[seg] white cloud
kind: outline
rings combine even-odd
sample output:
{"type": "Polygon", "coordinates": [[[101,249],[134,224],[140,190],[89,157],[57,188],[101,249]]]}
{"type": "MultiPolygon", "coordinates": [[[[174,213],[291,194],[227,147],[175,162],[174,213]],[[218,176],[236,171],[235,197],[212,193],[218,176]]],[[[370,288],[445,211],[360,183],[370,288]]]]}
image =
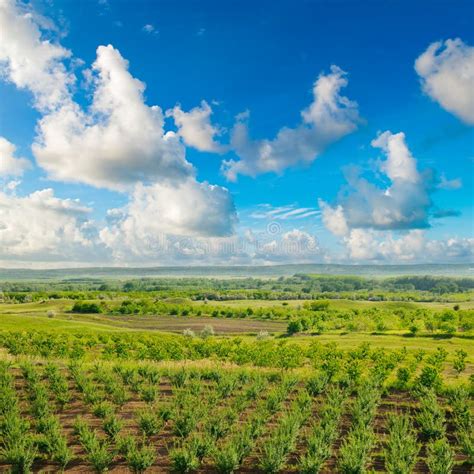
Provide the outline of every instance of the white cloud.
{"type": "Polygon", "coordinates": [[[152,34],[157,34],[158,32],[153,24],[145,24],[142,29],[145,33],[152,34]]]}
{"type": "Polygon", "coordinates": [[[3,137],[0,137],[0,176],[21,176],[24,172],[26,170],[31,167],[31,163],[27,159],[20,157],[16,156],[16,146],[3,137]]]}
{"type": "Polygon", "coordinates": [[[166,112],[166,117],[173,117],[179,134],[187,145],[196,148],[197,150],[211,152],[219,152],[223,151],[223,147],[219,143],[215,141],[215,137],[219,135],[222,131],[216,126],[212,125],[210,118],[212,113],[212,109],[207,102],[203,100],[200,107],[196,107],[187,112],[183,111],[179,104],[166,112]]]}
{"type": "Polygon", "coordinates": [[[299,229],[293,229],[293,230],[283,233],[280,238],[271,240],[267,242],[259,241],[257,237],[255,240],[255,251],[252,258],[269,262],[280,262],[284,261],[293,263],[298,262],[313,262],[320,256],[321,250],[318,242],[315,236],[299,229]]]}
{"type": "Polygon", "coordinates": [[[389,131],[382,133],[370,143],[373,147],[382,149],[386,156],[386,160],[381,165],[381,169],[392,182],[401,181],[416,183],[420,182],[420,176],[417,170],[417,166],[416,161],[411,154],[406,144],[404,133],[393,134],[389,131]]]}
{"type": "Polygon", "coordinates": [[[131,197],[130,201],[125,208],[109,211],[110,225],[101,231],[101,237],[105,244],[118,254],[130,252],[136,255],[150,255],[156,252],[161,253],[163,249],[163,243],[170,238],[186,236],[193,237],[225,237],[233,234],[237,218],[233,202],[228,190],[222,187],[197,182],[193,177],[175,185],[156,183],[149,186],[137,185],[131,197]]]}
{"type": "Polygon", "coordinates": [[[53,28],[50,21],[46,21],[27,7],[12,0],[2,0],[0,4],[0,31],[2,32],[0,44],[0,74],[19,88],[30,90],[34,97],[36,107],[43,111],[53,109],[69,97],[69,88],[74,81],[74,76],[66,70],[63,61],[71,56],[70,51],[43,37],[44,30],[53,28]]]}
{"type": "Polygon", "coordinates": [[[415,69],[420,77],[424,92],[437,102],[446,110],[455,115],[463,121],[469,124],[474,124],[474,48],[464,43],[460,38],[432,43],[423,54],[418,57],[415,63],[415,69]]]}
{"type": "Polygon", "coordinates": [[[269,204],[260,204],[255,211],[254,211],[248,216],[254,219],[279,220],[283,220],[302,219],[319,215],[320,211],[314,208],[298,207],[294,204],[283,206],[274,207],[269,204]]]}
{"type": "Polygon", "coordinates": [[[351,228],[400,229],[421,228],[429,226],[429,214],[432,204],[430,194],[434,188],[432,176],[427,175],[423,176],[418,172],[416,161],[411,154],[405,142],[405,135],[401,133],[384,132],[372,141],[372,147],[381,148],[387,158],[379,163],[380,170],[391,183],[387,186],[378,187],[353,170],[347,175],[349,190],[339,196],[338,204],[333,207],[320,200],[320,206],[323,212],[323,221],[329,230],[339,236],[347,234],[351,228]]]}
{"type": "Polygon", "coordinates": [[[25,258],[31,260],[83,260],[93,258],[99,250],[95,245],[94,236],[95,230],[89,218],[90,209],[82,205],[78,201],[69,199],[60,199],[55,197],[52,189],[44,189],[22,197],[0,192],[0,258],[8,260],[25,258]]]}
{"type": "Polygon", "coordinates": [[[333,207],[330,206],[322,200],[320,198],[319,203],[322,213],[322,217],[323,223],[327,229],[335,235],[339,236],[343,236],[347,234],[349,229],[347,223],[344,212],[344,208],[340,205],[333,207]]]}
{"type": "Polygon", "coordinates": [[[450,179],[452,180],[447,179],[445,175],[443,174],[442,174],[438,183],[437,186],[440,189],[449,190],[460,189],[462,186],[462,181],[460,178],[450,179]]]}
{"type": "Polygon", "coordinates": [[[185,149],[174,132],[164,132],[164,122],[162,110],[157,106],[148,106],[144,103],[143,94],[145,85],[130,74],[127,62],[112,45],[97,47],[97,60],[93,63],[91,83],[94,90],[93,99],[90,109],[86,112],[71,100],[55,111],[44,116],[38,123],[38,136],[33,146],[33,151],[39,165],[47,171],[52,179],[85,183],[95,186],[124,191],[138,181],[151,182],[157,179],[180,181],[195,173],[193,167],[185,158],[185,149]]]}
{"type": "Polygon", "coordinates": [[[423,230],[417,229],[412,230],[397,238],[390,232],[377,231],[364,229],[353,229],[344,239],[348,258],[354,261],[405,262],[436,262],[469,261],[474,257],[474,238],[452,238],[445,240],[428,240],[423,230]]]}
{"type": "Polygon", "coordinates": [[[255,177],[259,174],[270,172],[280,173],[285,169],[300,163],[311,163],[327,146],[355,130],[359,121],[359,117],[357,104],[346,97],[340,95],[340,90],[348,84],[346,73],[336,66],[331,66],[331,73],[319,76],[314,85],[313,92],[313,101],[308,108],[302,111],[302,122],[297,128],[281,128],[274,139],[253,140],[249,138],[246,115],[238,118],[233,130],[231,144],[240,160],[223,160],[222,170],[228,180],[235,181],[239,174],[255,177]]]}
{"type": "MultiPolygon", "coordinates": [[[[140,218],[160,221],[159,230],[164,233],[173,232],[193,235],[218,236],[231,234],[236,213],[230,194],[223,188],[195,181],[195,168],[186,160],[184,144],[176,133],[164,130],[164,117],[160,106],[148,106],[144,100],[145,85],[130,74],[128,63],[113,46],[98,46],[97,57],[90,70],[85,71],[85,93],[91,92],[92,98],[89,108],[83,108],[74,101],[71,88],[76,76],[67,73],[63,60],[71,54],[59,46],[54,46],[46,39],[43,25],[47,21],[32,13],[25,16],[13,2],[7,2],[2,8],[2,22],[11,21],[16,27],[7,29],[2,38],[2,68],[5,75],[19,87],[30,89],[37,99],[36,106],[43,115],[37,125],[37,136],[32,148],[38,165],[47,171],[49,178],[62,181],[82,183],[130,193],[130,202],[125,212],[129,212],[115,223],[115,229],[122,225],[125,232],[128,225],[137,225],[136,234],[144,233],[142,237],[153,239],[154,225],[149,222],[140,222],[140,218]],[[21,53],[21,62],[17,64],[17,50],[21,53]]],[[[112,228],[106,228],[101,234],[113,240],[112,228]]],[[[198,121],[205,120],[206,109],[198,121]]]]}

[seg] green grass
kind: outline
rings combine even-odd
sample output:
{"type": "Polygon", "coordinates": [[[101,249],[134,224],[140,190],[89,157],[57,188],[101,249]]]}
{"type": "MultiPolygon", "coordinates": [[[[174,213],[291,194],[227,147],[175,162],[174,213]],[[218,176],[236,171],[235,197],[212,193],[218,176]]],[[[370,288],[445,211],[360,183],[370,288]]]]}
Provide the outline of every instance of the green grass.
{"type": "MultiPolygon", "coordinates": [[[[361,309],[376,306],[382,309],[393,309],[400,308],[409,309],[424,308],[436,310],[445,309],[452,309],[455,303],[449,302],[414,302],[378,301],[357,301],[344,299],[338,300],[328,300],[330,308],[339,309],[348,309],[357,308],[361,309]]],[[[225,306],[239,308],[266,308],[286,306],[293,307],[303,306],[306,300],[284,300],[280,301],[270,300],[229,300],[225,301],[212,301],[208,304],[215,306],[225,306]]],[[[457,303],[461,309],[470,309],[474,308],[474,301],[457,303]]],[[[202,302],[197,301],[192,303],[198,305],[203,305],[202,302]]]]}
{"type": "MultiPolygon", "coordinates": [[[[255,322],[251,320],[201,318],[178,318],[166,316],[148,318],[141,316],[129,316],[125,318],[105,315],[80,315],[58,314],[53,318],[48,318],[46,314],[27,314],[22,312],[6,314],[4,311],[0,316],[0,330],[42,330],[56,332],[122,332],[137,331],[170,332],[179,332],[183,329],[176,329],[176,321],[183,328],[192,326],[193,321],[197,319],[202,326],[207,323],[218,327],[217,335],[230,335],[237,333],[233,328],[255,322]],[[154,321],[154,326],[146,328],[142,325],[148,321],[154,321]],[[123,324],[123,319],[127,319],[127,324],[123,324]]],[[[399,334],[343,333],[325,333],[320,335],[291,336],[291,341],[306,344],[316,341],[323,343],[335,342],[344,349],[352,349],[358,346],[363,342],[370,342],[371,346],[392,349],[398,349],[405,347],[410,350],[433,350],[438,347],[443,347],[451,352],[457,349],[464,349],[468,354],[470,359],[474,359],[474,346],[472,339],[456,337],[448,338],[440,338],[424,336],[411,337],[399,334]]],[[[282,335],[287,324],[274,321],[257,321],[260,325],[260,329],[270,329],[277,337],[282,335]],[[279,327],[280,331],[273,331],[279,327]]],[[[255,337],[242,335],[243,339],[255,337]]]]}
{"type": "MultiPolygon", "coordinates": [[[[50,301],[19,304],[0,304],[0,330],[42,330],[56,332],[86,333],[103,332],[169,332],[180,333],[185,329],[190,328],[197,333],[207,324],[213,325],[217,337],[224,337],[238,334],[245,339],[252,338],[261,331],[267,331],[275,337],[285,338],[287,321],[278,321],[250,319],[170,316],[166,315],[147,315],[73,314],[69,312],[74,302],[70,300],[48,300],[50,301]],[[48,317],[48,312],[54,312],[54,317],[48,317]]],[[[442,346],[451,353],[458,349],[466,350],[470,361],[474,361],[474,345],[471,339],[458,337],[442,338],[419,335],[415,337],[406,337],[406,330],[402,331],[389,331],[385,334],[375,334],[364,332],[353,332],[345,333],[331,332],[318,335],[302,335],[289,338],[293,343],[306,344],[316,341],[323,343],[335,342],[343,349],[352,349],[364,342],[369,342],[374,347],[397,349],[405,347],[409,350],[421,350],[430,351],[442,346]]],[[[361,308],[369,306],[376,306],[387,309],[424,307],[432,309],[451,308],[453,303],[374,302],[342,300],[330,301],[330,306],[338,309],[361,308]]],[[[234,301],[213,302],[209,304],[239,307],[281,307],[283,301],[272,301],[236,300],[234,301]]],[[[288,308],[302,306],[305,301],[295,300],[288,300],[288,308]]],[[[474,307],[474,302],[461,303],[461,308],[474,307]]],[[[205,305],[196,301],[196,305],[205,305]]]]}
{"type": "Polygon", "coordinates": [[[112,326],[84,320],[73,319],[69,320],[65,318],[57,317],[51,319],[44,315],[18,314],[0,314],[0,330],[43,330],[55,332],[103,332],[120,331],[120,328],[116,328],[112,326]]]}

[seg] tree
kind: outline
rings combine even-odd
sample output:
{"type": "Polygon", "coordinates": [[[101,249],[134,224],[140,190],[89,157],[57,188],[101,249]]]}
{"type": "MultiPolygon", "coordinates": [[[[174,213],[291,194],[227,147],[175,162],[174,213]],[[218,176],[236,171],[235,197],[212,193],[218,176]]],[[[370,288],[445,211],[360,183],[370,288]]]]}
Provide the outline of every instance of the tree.
{"type": "Polygon", "coordinates": [[[301,332],[302,328],[302,326],[300,320],[293,320],[289,322],[287,326],[287,333],[290,335],[297,334],[295,333],[301,332]]]}
{"type": "Polygon", "coordinates": [[[465,370],[466,368],[466,364],[467,352],[462,349],[459,349],[455,351],[456,355],[453,362],[453,366],[457,373],[459,374],[465,370]]]}

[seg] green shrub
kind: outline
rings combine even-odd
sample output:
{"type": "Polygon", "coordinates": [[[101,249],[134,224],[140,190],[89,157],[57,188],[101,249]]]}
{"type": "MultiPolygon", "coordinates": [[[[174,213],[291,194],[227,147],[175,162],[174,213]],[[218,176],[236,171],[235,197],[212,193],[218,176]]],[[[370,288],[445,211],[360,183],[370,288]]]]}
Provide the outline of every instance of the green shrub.
{"type": "Polygon", "coordinates": [[[436,396],[432,391],[430,391],[423,394],[420,401],[420,409],[416,416],[416,419],[420,426],[421,431],[427,438],[439,438],[443,436],[445,432],[445,416],[444,412],[439,405],[437,401],[436,396]]]}
{"type": "Polygon", "coordinates": [[[141,387],[140,392],[141,399],[148,403],[151,403],[155,401],[158,395],[158,391],[156,386],[152,385],[145,385],[141,387]]]}
{"type": "Polygon", "coordinates": [[[87,458],[90,463],[98,474],[107,471],[114,457],[114,453],[110,449],[109,444],[105,442],[100,442],[98,441],[87,449],[87,458]]]}
{"type": "Polygon", "coordinates": [[[138,416],[138,425],[140,430],[145,436],[149,437],[158,434],[161,430],[164,424],[163,420],[156,414],[150,409],[139,411],[138,416]]]}
{"type": "Polygon", "coordinates": [[[231,445],[227,445],[222,447],[217,448],[215,454],[214,452],[213,458],[217,471],[222,474],[231,474],[239,468],[240,462],[240,458],[237,446],[231,445]]]}
{"type": "Polygon", "coordinates": [[[7,463],[11,465],[12,473],[25,474],[32,472],[32,467],[38,453],[33,439],[29,436],[26,435],[12,443],[12,439],[5,439],[3,443],[4,445],[0,451],[0,457],[7,463]]]}
{"type": "Polygon", "coordinates": [[[393,414],[389,416],[388,423],[389,434],[385,451],[385,467],[388,473],[393,474],[411,474],[416,463],[417,457],[420,447],[417,442],[417,437],[411,420],[408,415],[398,414],[393,414]]]}
{"type": "Polygon", "coordinates": [[[338,466],[342,474],[360,474],[365,472],[370,453],[375,441],[375,438],[372,429],[361,425],[350,431],[350,432],[340,447],[338,466]]]}
{"type": "Polygon", "coordinates": [[[124,423],[117,416],[112,414],[107,416],[104,420],[103,425],[104,432],[112,439],[116,439],[117,436],[123,427],[124,423]]]}
{"type": "Polygon", "coordinates": [[[199,468],[199,461],[194,450],[187,447],[182,447],[174,449],[170,452],[170,458],[173,471],[181,474],[185,474],[193,471],[199,468]]]}
{"type": "Polygon", "coordinates": [[[92,410],[93,414],[99,418],[104,419],[113,415],[114,413],[114,409],[113,405],[109,402],[105,401],[102,401],[95,403],[92,408],[92,410]]]}
{"type": "Polygon", "coordinates": [[[151,445],[145,445],[145,444],[139,447],[135,445],[128,449],[127,453],[125,458],[129,467],[133,473],[140,474],[144,473],[147,469],[153,465],[156,459],[156,455],[155,448],[151,445]]]}
{"type": "Polygon", "coordinates": [[[454,453],[446,438],[441,438],[431,441],[427,446],[427,455],[426,462],[431,474],[450,474],[454,466],[454,453]]]}
{"type": "Polygon", "coordinates": [[[302,331],[302,325],[300,320],[296,319],[291,321],[290,321],[287,326],[287,332],[290,336],[291,335],[298,333],[302,331]]]}
{"type": "Polygon", "coordinates": [[[101,306],[97,304],[90,302],[83,302],[77,301],[73,306],[71,310],[74,313],[97,314],[102,312],[101,306]]]}
{"type": "Polygon", "coordinates": [[[459,349],[455,351],[456,356],[453,362],[453,366],[457,373],[459,374],[465,370],[466,366],[467,352],[461,349],[459,349]]]}

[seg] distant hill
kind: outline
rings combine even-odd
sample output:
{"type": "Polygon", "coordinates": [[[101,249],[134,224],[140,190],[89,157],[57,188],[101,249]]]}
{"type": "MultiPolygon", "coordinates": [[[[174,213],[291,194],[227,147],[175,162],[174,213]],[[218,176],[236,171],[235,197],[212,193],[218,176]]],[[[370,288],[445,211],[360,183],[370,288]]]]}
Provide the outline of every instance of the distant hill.
{"type": "Polygon", "coordinates": [[[354,275],[373,277],[408,275],[431,275],[461,277],[474,277],[474,264],[425,264],[403,265],[345,265],[323,264],[290,264],[288,265],[256,266],[186,266],[164,267],[141,267],[137,268],[125,267],[100,267],[56,269],[0,269],[0,280],[27,280],[91,278],[132,278],[161,277],[224,277],[228,278],[243,277],[269,277],[290,276],[298,273],[303,274],[354,275]]]}

